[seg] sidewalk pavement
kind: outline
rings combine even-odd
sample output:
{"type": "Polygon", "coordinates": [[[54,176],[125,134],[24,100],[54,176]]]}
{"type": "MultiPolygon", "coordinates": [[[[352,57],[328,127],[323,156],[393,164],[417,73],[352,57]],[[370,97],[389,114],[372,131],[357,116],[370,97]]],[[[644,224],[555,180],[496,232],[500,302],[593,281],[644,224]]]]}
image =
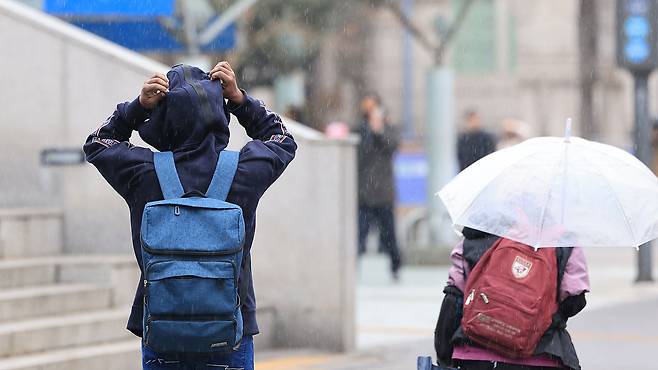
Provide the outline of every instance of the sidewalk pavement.
{"type": "MultiPolygon", "coordinates": [[[[409,267],[403,271],[400,283],[394,284],[388,275],[388,261],[382,256],[366,256],[361,263],[359,285],[357,289],[357,351],[347,354],[333,354],[308,351],[257,353],[257,370],[360,370],[364,369],[393,370],[414,369],[417,355],[434,355],[433,344],[433,330],[442,300],[442,290],[447,277],[447,267],[409,267]]],[[[586,249],[589,264],[592,292],[588,296],[588,304],[585,310],[568,323],[584,370],[611,370],[626,369],[643,370],[658,369],[658,365],[651,356],[658,353],[658,284],[634,284],[635,272],[635,249],[586,249]]],[[[658,270],[658,251],[654,251],[655,265],[658,270]]]]}

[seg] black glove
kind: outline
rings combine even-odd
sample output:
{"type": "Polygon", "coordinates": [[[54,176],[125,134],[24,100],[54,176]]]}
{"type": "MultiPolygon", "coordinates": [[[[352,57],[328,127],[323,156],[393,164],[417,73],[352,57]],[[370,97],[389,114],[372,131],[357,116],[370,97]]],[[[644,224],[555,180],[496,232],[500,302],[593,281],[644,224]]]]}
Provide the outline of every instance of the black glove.
{"type": "Polygon", "coordinates": [[[439,364],[443,366],[451,366],[453,349],[452,338],[455,332],[460,326],[463,313],[463,293],[454,286],[448,285],[444,290],[445,295],[435,329],[434,343],[437,354],[439,364]]]}
{"type": "Polygon", "coordinates": [[[579,313],[586,305],[586,301],[585,294],[584,292],[575,296],[570,296],[560,303],[559,307],[559,311],[567,318],[572,317],[579,313]]]}

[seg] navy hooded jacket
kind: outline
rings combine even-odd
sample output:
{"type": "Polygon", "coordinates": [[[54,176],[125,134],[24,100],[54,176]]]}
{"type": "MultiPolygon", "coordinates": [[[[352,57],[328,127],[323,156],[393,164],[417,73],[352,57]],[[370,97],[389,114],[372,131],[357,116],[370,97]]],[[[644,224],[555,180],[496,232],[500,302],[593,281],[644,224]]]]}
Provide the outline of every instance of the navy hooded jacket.
{"type": "MultiPolygon", "coordinates": [[[[251,250],[255,229],[256,208],[261,197],[269,186],[278,178],[294,157],[297,146],[278,115],[268,110],[263,103],[246,95],[243,104],[236,106],[225,102],[220,83],[209,79],[208,75],[197,68],[178,65],[167,74],[171,86],[167,95],[151,112],[143,108],[138,99],[118,105],[114,113],[95,131],[88,137],[84,147],[87,161],[94,165],[111,186],[125,199],[130,211],[133,247],[140,269],[142,265],[140,237],[142,215],[145,203],[164,199],[154,168],[153,152],[149,149],[132,145],[129,140],[133,131],[138,131],[143,140],[161,151],[173,151],[178,174],[186,192],[195,191],[206,192],[214,171],[220,151],[226,148],[229,136],[228,123],[232,112],[253,140],[242,147],[238,166],[227,201],[239,205],[243,210],[246,232],[242,269],[239,276],[239,294],[241,299],[245,335],[257,335],[256,305],[251,268],[251,250]],[[208,105],[198,104],[202,95],[212,103],[208,105]],[[195,87],[185,82],[184,76],[196,82],[195,87]]],[[[127,327],[134,334],[142,336],[143,288],[140,278],[127,327]]]]}

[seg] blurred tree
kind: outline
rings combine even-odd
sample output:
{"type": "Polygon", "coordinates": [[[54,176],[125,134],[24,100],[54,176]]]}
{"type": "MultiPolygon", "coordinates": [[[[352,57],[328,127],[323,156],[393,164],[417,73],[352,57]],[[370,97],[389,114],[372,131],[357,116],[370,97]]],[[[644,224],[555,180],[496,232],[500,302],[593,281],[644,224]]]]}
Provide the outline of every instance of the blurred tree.
{"type": "MultiPolygon", "coordinates": [[[[333,43],[336,47],[345,49],[344,58],[336,61],[338,69],[353,62],[354,53],[349,51],[349,43],[340,43],[341,37],[354,28],[348,24],[354,13],[353,8],[356,2],[347,0],[262,0],[252,7],[242,19],[240,49],[236,51],[233,57],[241,83],[245,88],[274,85],[277,79],[298,71],[304,72],[306,102],[304,107],[298,107],[302,116],[308,119],[307,123],[320,129],[327,118],[325,113],[337,109],[341,100],[340,93],[330,88],[323,88],[322,75],[316,72],[321,62],[322,51],[333,43]]],[[[356,84],[353,78],[360,79],[363,73],[353,73],[350,68],[341,79],[343,83],[356,84]]],[[[210,0],[217,11],[227,6],[227,0],[210,0]]],[[[280,107],[285,110],[290,107],[280,107]]]]}
{"type": "Polygon", "coordinates": [[[389,9],[397,18],[402,25],[420,44],[427,51],[433,55],[435,65],[439,66],[443,64],[447,48],[462,25],[472,6],[476,0],[463,0],[463,4],[457,11],[455,18],[450,26],[446,27],[439,35],[439,39],[438,43],[433,42],[431,38],[426,33],[422,32],[404,12],[401,7],[399,0],[361,0],[369,2],[372,6],[383,6],[389,9]]]}
{"type": "Polygon", "coordinates": [[[583,137],[595,139],[598,131],[594,109],[594,88],[599,75],[598,68],[599,61],[598,46],[598,35],[599,31],[598,12],[598,5],[596,0],[580,0],[579,9],[579,16],[577,20],[578,25],[579,57],[580,91],[580,119],[583,137]]]}
{"type": "MultiPolygon", "coordinates": [[[[320,0],[268,0],[260,2],[252,8],[245,20],[243,32],[245,40],[243,47],[237,54],[239,62],[239,72],[245,86],[270,85],[280,76],[300,68],[307,70],[317,56],[325,39],[334,32],[343,27],[345,19],[343,9],[348,1],[320,0]]],[[[215,0],[220,6],[223,1],[215,0]]]]}
{"type": "MultiPolygon", "coordinates": [[[[420,30],[401,9],[399,0],[264,0],[257,3],[244,18],[242,33],[244,40],[234,57],[242,85],[247,88],[255,86],[272,85],[280,77],[298,70],[305,71],[308,102],[302,112],[313,126],[320,128],[329,120],[336,119],[335,113],[344,101],[342,85],[349,84],[356,96],[368,91],[365,80],[366,73],[364,69],[369,51],[368,35],[372,12],[381,7],[389,9],[406,29],[433,55],[437,66],[443,62],[447,46],[459,28],[474,0],[465,0],[453,23],[439,38],[439,42],[433,43],[434,38],[420,30]],[[332,82],[318,81],[325,75],[318,72],[326,55],[333,57],[337,74],[332,82]]],[[[226,0],[209,0],[216,11],[220,12],[231,2],[226,0]]]]}

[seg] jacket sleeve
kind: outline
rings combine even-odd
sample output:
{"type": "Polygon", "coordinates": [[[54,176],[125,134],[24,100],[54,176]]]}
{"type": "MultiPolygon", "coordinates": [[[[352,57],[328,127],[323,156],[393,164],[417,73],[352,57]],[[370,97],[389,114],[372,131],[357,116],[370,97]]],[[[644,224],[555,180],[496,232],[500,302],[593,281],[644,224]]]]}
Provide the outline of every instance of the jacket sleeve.
{"type": "Polygon", "coordinates": [[[590,291],[590,285],[587,265],[583,249],[578,247],[574,247],[565,267],[564,273],[560,287],[560,301],[563,301],[570,296],[576,296],[590,291]]]}
{"type": "Polygon", "coordinates": [[[262,194],[282,173],[295,156],[297,145],[293,137],[285,127],[279,115],[269,110],[262,101],[254,99],[245,93],[245,101],[238,106],[229,102],[228,109],[245,129],[247,134],[252,140],[242,149],[241,162],[251,162],[250,165],[261,178],[253,183],[260,185],[259,193],[262,194]]]}
{"type": "Polygon", "coordinates": [[[444,366],[448,366],[452,365],[452,355],[454,346],[452,342],[452,338],[459,327],[462,319],[463,293],[465,286],[466,267],[463,257],[463,242],[459,242],[452,250],[450,257],[452,264],[449,271],[449,275],[447,284],[443,291],[445,294],[435,328],[434,339],[434,343],[435,349],[439,363],[444,366]]]}
{"type": "Polygon", "coordinates": [[[575,246],[567,262],[560,287],[560,301],[559,310],[564,318],[573,317],[583,309],[586,305],[586,300],[585,293],[590,292],[590,285],[587,265],[583,249],[575,246]]]}
{"type": "Polygon", "coordinates": [[[452,339],[456,331],[459,329],[463,315],[463,295],[460,290],[453,286],[447,285],[444,290],[445,294],[435,328],[434,337],[434,345],[439,363],[444,366],[452,366],[452,357],[454,346],[452,339]]]}
{"type": "Polygon", "coordinates": [[[126,198],[134,179],[141,175],[145,168],[144,164],[152,161],[152,153],[149,149],[133,146],[129,141],[134,127],[148,118],[149,112],[143,108],[137,99],[131,102],[118,104],[116,110],[100,127],[89,135],[83,148],[88,162],[95,166],[106,180],[122,197],[126,198]]]}

